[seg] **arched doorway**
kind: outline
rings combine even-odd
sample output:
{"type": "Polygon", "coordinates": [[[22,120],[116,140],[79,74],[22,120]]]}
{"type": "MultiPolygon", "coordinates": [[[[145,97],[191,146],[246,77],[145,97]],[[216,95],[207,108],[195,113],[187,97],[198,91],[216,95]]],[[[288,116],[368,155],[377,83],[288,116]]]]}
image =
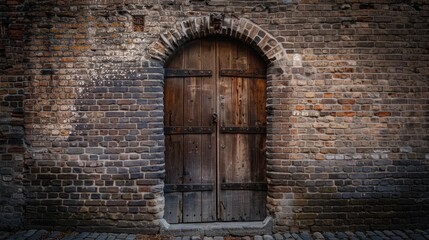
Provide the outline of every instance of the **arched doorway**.
{"type": "Polygon", "coordinates": [[[216,221],[258,221],[266,218],[266,164],[265,153],[266,131],[266,67],[264,62],[253,49],[239,41],[230,39],[213,37],[190,41],[179,48],[174,55],[169,58],[165,65],[164,126],[166,150],[165,154],[166,168],[165,189],[165,211],[164,218],[170,223],[211,222],[216,221]]]}

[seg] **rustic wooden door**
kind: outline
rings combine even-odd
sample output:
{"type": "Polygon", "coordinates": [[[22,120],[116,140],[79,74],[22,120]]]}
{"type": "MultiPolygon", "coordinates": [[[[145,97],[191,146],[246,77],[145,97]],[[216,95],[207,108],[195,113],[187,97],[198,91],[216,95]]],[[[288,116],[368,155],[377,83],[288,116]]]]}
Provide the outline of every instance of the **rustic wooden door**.
{"type": "Polygon", "coordinates": [[[266,213],[266,167],[265,156],[266,122],[265,102],[266,94],[265,64],[253,50],[239,41],[216,38],[210,38],[192,41],[180,48],[174,56],[166,63],[165,82],[164,116],[166,153],[166,174],[164,191],[165,195],[165,219],[170,223],[206,222],[219,221],[252,221],[265,219],[266,213]]]}

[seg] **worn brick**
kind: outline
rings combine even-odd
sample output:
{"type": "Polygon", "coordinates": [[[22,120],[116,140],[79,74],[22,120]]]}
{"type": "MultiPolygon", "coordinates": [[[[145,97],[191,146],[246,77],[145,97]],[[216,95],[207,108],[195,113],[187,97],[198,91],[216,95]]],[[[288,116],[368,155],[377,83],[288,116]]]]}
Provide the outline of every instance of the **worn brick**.
{"type": "Polygon", "coordinates": [[[315,229],[322,231],[345,228],[354,229],[366,226],[415,227],[427,221],[427,202],[421,202],[427,189],[427,117],[428,103],[427,70],[428,66],[427,43],[428,5],[425,1],[401,2],[378,1],[374,4],[359,0],[345,3],[321,1],[232,1],[216,0],[200,1],[102,1],[96,4],[90,1],[78,1],[65,5],[59,2],[45,3],[34,0],[0,2],[0,10],[5,17],[0,24],[0,146],[0,227],[22,227],[22,223],[41,225],[53,222],[48,216],[55,216],[57,224],[81,225],[73,227],[136,228],[152,231],[157,228],[164,200],[161,194],[165,168],[164,162],[163,103],[164,62],[185,43],[202,36],[217,35],[239,39],[256,50],[267,63],[267,176],[270,183],[267,209],[275,219],[274,229],[315,229]],[[215,31],[209,20],[211,12],[226,12],[220,33],[215,31]],[[69,212],[82,213],[77,221],[53,212],[69,208],[69,212]],[[145,17],[137,32],[130,14],[144,13],[145,17]],[[23,198],[29,198],[29,207],[23,208],[23,198]]]}

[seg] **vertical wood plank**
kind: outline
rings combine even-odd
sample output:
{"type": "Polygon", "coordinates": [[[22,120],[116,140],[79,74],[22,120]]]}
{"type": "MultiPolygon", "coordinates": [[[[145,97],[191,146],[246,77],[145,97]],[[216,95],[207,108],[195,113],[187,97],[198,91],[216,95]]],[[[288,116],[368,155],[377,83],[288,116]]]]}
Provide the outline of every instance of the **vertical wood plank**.
{"type": "MultiPolygon", "coordinates": [[[[201,148],[202,152],[201,167],[201,183],[208,184],[213,184],[215,187],[216,181],[216,144],[216,131],[212,134],[202,135],[202,143],[201,148]]],[[[201,126],[210,126],[213,124],[212,119],[212,115],[217,112],[216,105],[216,78],[214,76],[210,78],[201,78],[200,80],[202,84],[201,93],[202,96],[201,101],[202,106],[201,113],[201,126]]],[[[216,221],[216,188],[212,191],[205,191],[201,193],[201,221],[205,222],[216,221]]],[[[201,42],[201,69],[210,69],[214,73],[216,72],[215,65],[215,41],[212,39],[208,39],[201,42]]]]}
{"type": "MultiPolygon", "coordinates": [[[[164,87],[165,94],[164,97],[164,126],[179,126],[183,125],[184,118],[183,105],[183,90],[184,78],[169,78],[165,80],[164,87]]],[[[183,182],[183,156],[183,136],[178,135],[174,136],[170,135],[165,138],[166,149],[165,153],[166,169],[166,173],[165,184],[182,184],[183,182]]],[[[182,204],[183,200],[182,193],[179,192],[165,193],[165,201],[164,218],[170,223],[179,223],[183,221],[182,208],[182,204]]],[[[180,50],[174,57],[169,65],[170,68],[175,68],[180,69],[183,64],[183,51],[180,50]]]]}
{"type": "MultiPolygon", "coordinates": [[[[230,149],[231,144],[235,141],[226,135],[219,133],[219,144],[218,148],[219,160],[218,186],[219,196],[218,210],[220,219],[223,221],[230,219],[231,213],[230,207],[235,202],[231,195],[230,197],[228,191],[220,190],[220,184],[225,183],[230,181],[229,176],[233,175],[234,168],[233,167],[233,161],[230,160],[233,149],[230,149]]],[[[224,127],[232,124],[233,112],[230,105],[232,101],[232,86],[230,78],[219,76],[218,95],[219,93],[220,111],[219,118],[221,126],[224,127]]],[[[219,41],[217,45],[218,47],[217,52],[219,69],[231,69],[231,58],[232,56],[229,44],[223,41],[219,41]]]]}
{"type": "MultiPolygon", "coordinates": [[[[219,136],[221,143],[219,151],[220,178],[220,183],[228,183],[234,181],[234,177],[237,173],[236,165],[238,160],[236,158],[238,151],[240,145],[236,134],[220,134],[219,136]]],[[[221,79],[222,86],[220,94],[223,98],[222,113],[221,117],[222,121],[222,126],[234,126],[238,121],[238,101],[236,93],[238,84],[233,77],[227,77],[223,76],[221,79]]],[[[228,221],[237,220],[239,208],[242,203],[239,198],[239,196],[230,191],[220,190],[220,199],[222,208],[222,221],[228,221]]],[[[219,50],[220,64],[220,69],[233,69],[235,64],[235,58],[236,48],[233,48],[229,42],[221,42],[219,50]],[[228,59],[229,61],[223,61],[223,59],[228,59]]]]}
{"type": "MultiPolygon", "coordinates": [[[[184,136],[184,184],[201,184],[201,157],[201,135],[197,134],[188,134],[184,136]]],[[[184,111],[186,112],[186,116],[184,126],[201,126],[201,83],[200,78],[194,77],[185,78],[184,95],[184,111]]],[[[184,205],[183,206],[184,222],[197,222],[201,221],[201,192],[185,192],[183,196],[184,205]]],[[[201,69],[201,41],[192,41],[187,46],[184,56],[184,69],[201,69]]]]}
{"type": "MultiPolygon", "coordinates": [[[[218,136],[224,141],[220,150],[221,154],[220,153],[221,158],[219,159],[220,163],[223,168],[221,168],[222,183],[231,182],[231,176],[233,176],[235,172],[235,161],[231,158],[235,154],[234,150],[237,148],[231,144],[236,144],[235,136],[222,135],[218,136]]],[[[233,103],[233,87],[232,82],[230,77],[222,77],[224,84],[226,87],[225,89],[224,116],[222,116],[223,126],[231,126],[234,122],[235,112],[234,112],[231,104],[233,103]]],[[[235,214],[231,208],[236,203],[238,203],[238,200],[233,198],[230,192],[222,190],[220,193],[223,210],[224,215],[222,216],[222,220],[227,220],[232,218],[235,214]]],[[[232,55],[233,49],[231,49],[229,44],[225,43],[225,50],[222,51],[223,55],[224,53],[230,61],[228,63],[227,69],[231,69],[233,63],[232,55]]]]}
{"type": "MultiPolygon", "coordinates": [[[[183,146],[183,136],[166,136],[166,146],[170,146],[166,150],[165,155],[168,160],[166,167],[166,175],[165,184],[180,184],[182,180],[182,171],[176,171],[183,168],[183,154],[182,150],[183,146]]],[[[171,223],[178,223],[182,221],[182,214],[181,210],[182,198],[182,193],[165,193],[165,214],[164,216],[167,221],[171,223]]]]}

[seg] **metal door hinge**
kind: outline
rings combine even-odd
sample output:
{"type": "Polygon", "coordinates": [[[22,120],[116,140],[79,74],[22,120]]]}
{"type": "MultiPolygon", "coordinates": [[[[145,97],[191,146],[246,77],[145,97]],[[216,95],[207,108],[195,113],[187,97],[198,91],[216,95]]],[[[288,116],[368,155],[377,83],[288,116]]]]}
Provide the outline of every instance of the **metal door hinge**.
{"type": "Polygon", "coordinates": [[[186,192],[205,191],[213,191],[214,187],[212,184],[165,184],[164,188],[164,192],[166,193],[175,192],[186,192]]]}
{"type": "Polygon", "coordinates": [[[165,69],[165,72],[164,77],[207,77],[211,77],[212,75],[212,71],[210,70],[201,70],[183,69],[165,69]]]}

